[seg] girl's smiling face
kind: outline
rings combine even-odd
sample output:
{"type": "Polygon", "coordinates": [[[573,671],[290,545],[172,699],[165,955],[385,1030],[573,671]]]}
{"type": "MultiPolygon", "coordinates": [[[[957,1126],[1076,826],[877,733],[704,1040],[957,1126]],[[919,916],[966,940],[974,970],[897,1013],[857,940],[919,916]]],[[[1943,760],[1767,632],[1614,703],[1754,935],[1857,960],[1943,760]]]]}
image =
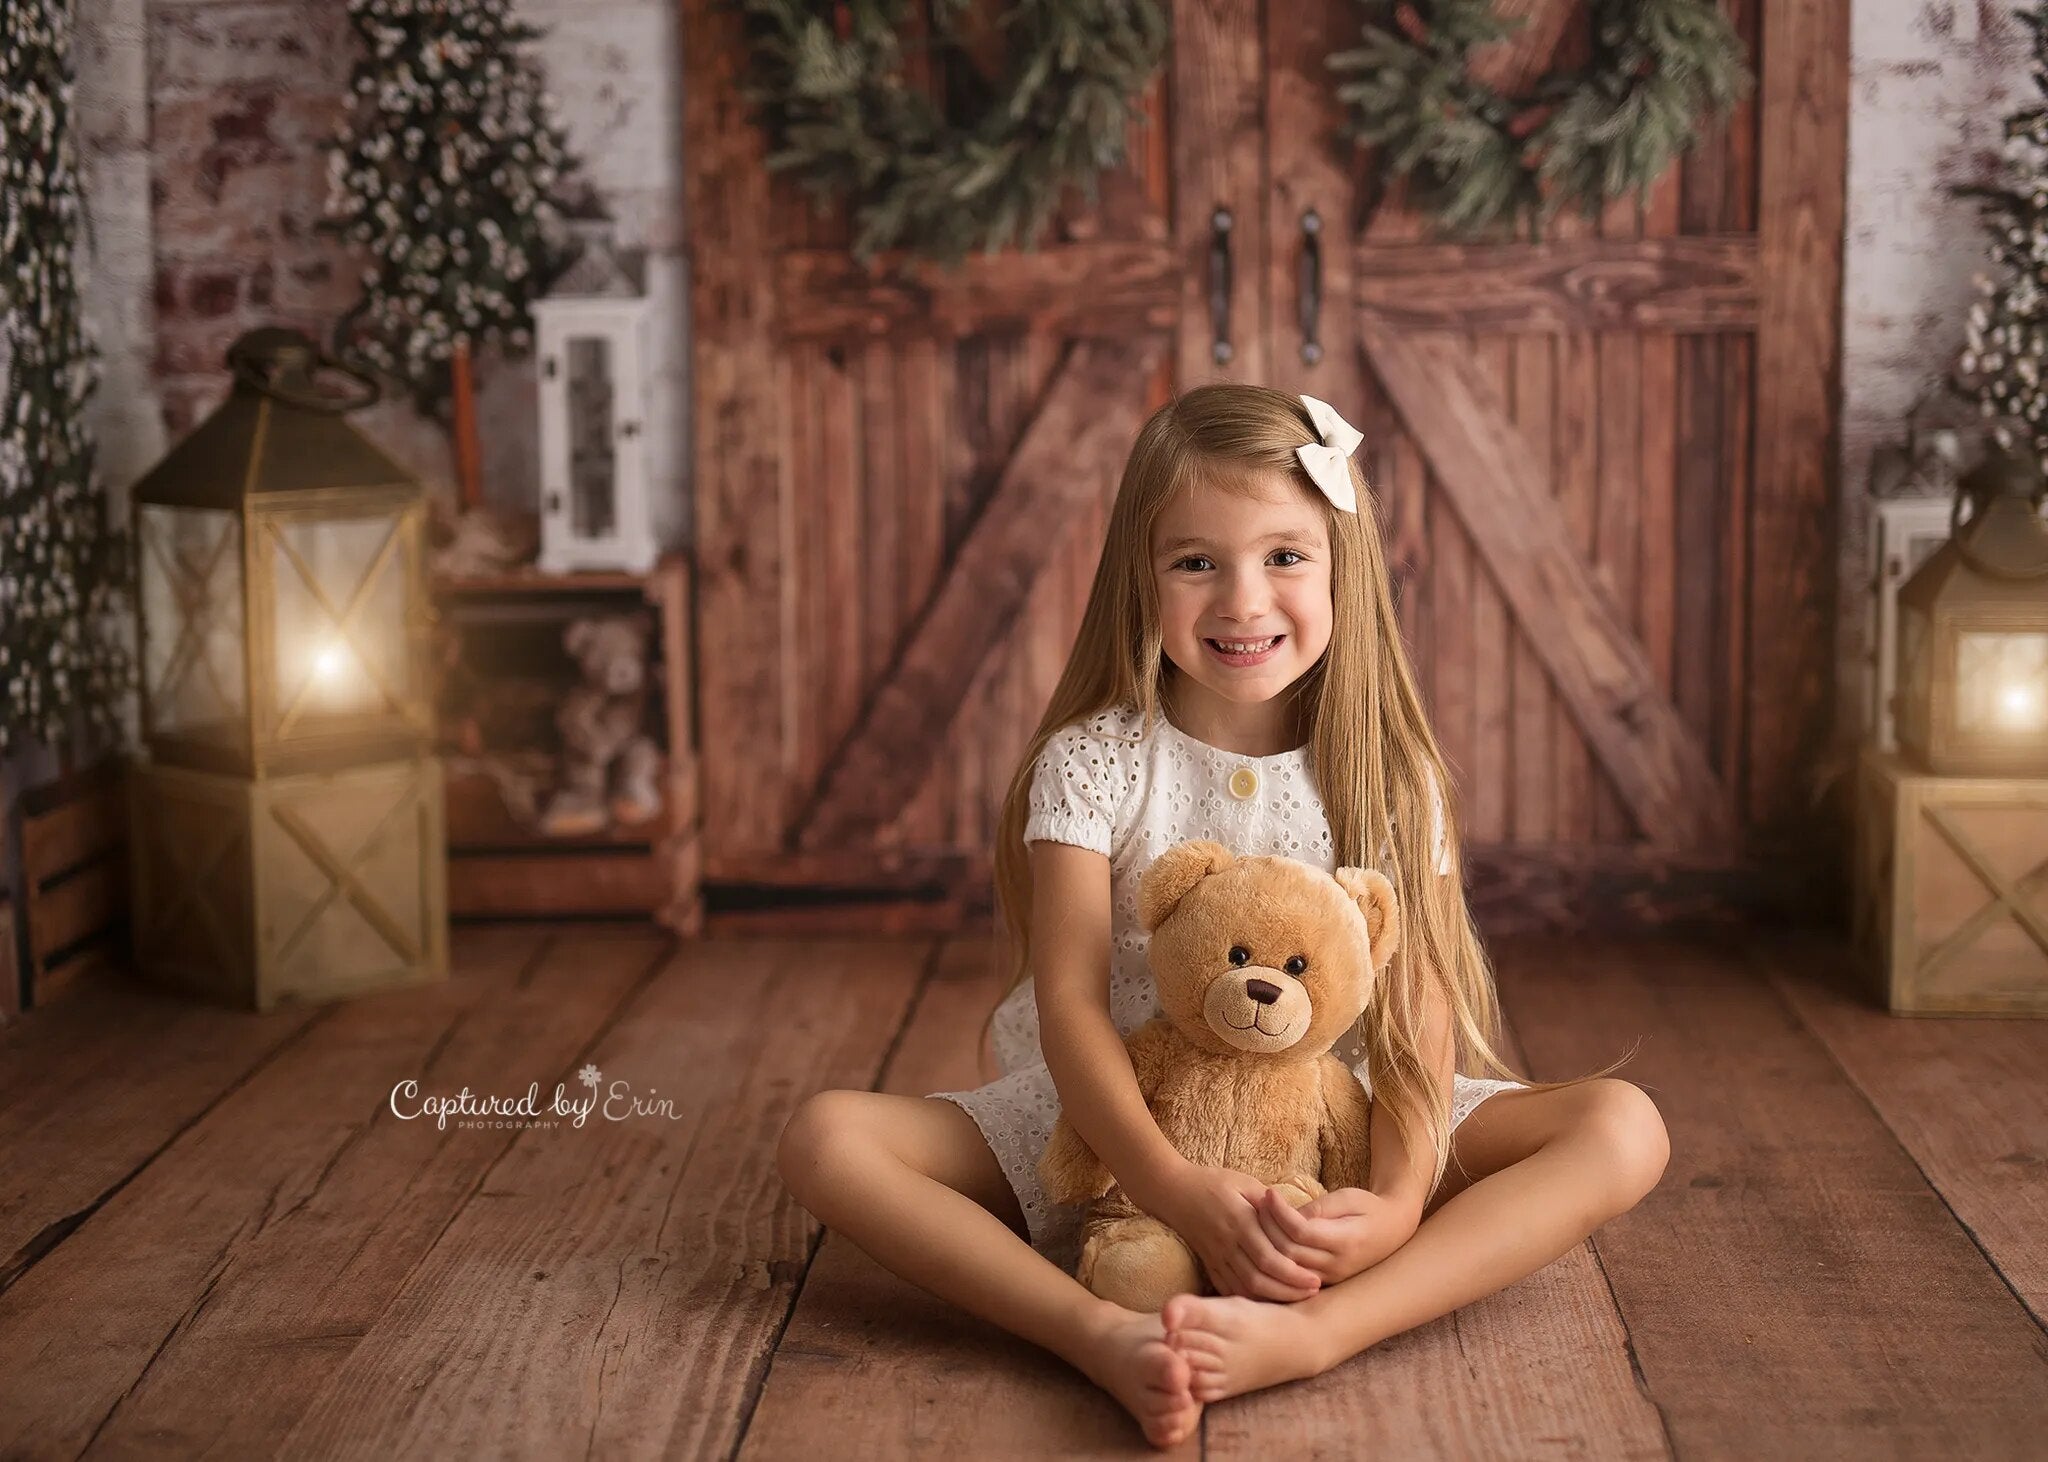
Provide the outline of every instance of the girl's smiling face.
{"type": "MultiPolygon", "coordinates": [[[[1221,701],[1247,707],[1271,701],[1313,668],[1328,646],[1332,626],[1331,551],[1323,512],[1286,475],[1269,471],[1254,476],[1252,495],[1202,483],[1175,494],[1155,523],[1152,558],[1164,651],[1206,706],[1187,708],[1221,724],[1243,724],[1221,701]]],[[[1257,719],[1245,728],[1258,734],[1285,730],[1257,719]]]]}

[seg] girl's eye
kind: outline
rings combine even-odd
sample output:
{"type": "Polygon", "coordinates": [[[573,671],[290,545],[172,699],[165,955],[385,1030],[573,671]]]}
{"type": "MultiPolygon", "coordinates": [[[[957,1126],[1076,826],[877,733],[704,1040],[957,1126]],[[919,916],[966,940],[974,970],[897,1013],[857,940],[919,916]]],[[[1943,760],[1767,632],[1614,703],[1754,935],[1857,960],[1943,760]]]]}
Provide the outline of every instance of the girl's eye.
{"type": "Polygon", "coordinates": [[[1285,972],[1291,975],[1299,976],[1307,970],[1307,961],[1304,956],[1297,955],[1289,958],[1283,965],[1285,972]]]}
{"type": "Polygon", "coordinates": [[[1241,966],[1247,964],[1250,958],[1250,951],[1241,945],[1232,947],[1228,953],[1229,962],[1235,966],[1241,966]]]}
{"type": "MultiPolygon", "coordinates": [[[[1213,563],[1204,555],[1188,555],[1172,564],[1173,569],[1199,572],[1204,569],[1214,567],[1213,563]]],[[[1306,561],[1306,556],[1297,550],[1283,549],[1275,552],[1271,558],[1281,561],[1274,566],[1285,568],[1295,567],[1306,561]]]]}

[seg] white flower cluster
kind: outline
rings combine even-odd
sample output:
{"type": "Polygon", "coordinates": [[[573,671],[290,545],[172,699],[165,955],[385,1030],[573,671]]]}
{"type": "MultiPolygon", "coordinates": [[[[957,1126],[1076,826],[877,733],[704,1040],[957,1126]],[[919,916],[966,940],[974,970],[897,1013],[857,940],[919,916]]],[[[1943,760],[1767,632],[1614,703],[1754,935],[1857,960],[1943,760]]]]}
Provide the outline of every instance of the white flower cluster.
{"type": "MultiPolygon", "coordinates": [[[[2048,389],[2044,389],[2044,356],[2048,356],[2048,222],[2048,114],[2030,110],[2009,117],[2006,126],[2007,181],[1983,211],[1998,272],[1977,275],[1978,298],[1968,314],[1965,347],[1957,362],[1957,384],[1977,402],[1981,415],[1993,419],[1992,434],[2007,449],[2021,446],[2015,439],[2023,430],[2033,451],[2048,454],[2048,389]]],[[[2048,33],[2036,28],[2033,74],[2037,90],[2048,91],[2048,33]]]]}
{"type": "Polygon", "coordinates": [[[554,187],[574,164],[536,64],[524,50],[538,32],[512,17],[507,0],[350,0],[349,11],[366,53],[352,76],[346,122],[331,144],[326,225],[366,251],[362,298],[351,318],[347,346],[375,368],[405,380],[425,402],[445,393],[446,364],[459,337],[477,347],[494,340],[522,350],[531,340],[530,301],[563,258],[554,187]]]}
{"type": "Polygon", "coordinates": [[[118,726],[129,673],[119,634],[108,633],[121,608],[118,542],[108,529],[93,443],[85,431],[85,409],[98,380],[97,358],[83,318],[74,253],[84,219],[72,126],[72,8],[66,0],[12,0],[0,9],[0,187],[0,512],[0,751],[22,735],[59,743],[82,724],[118,726]]]}

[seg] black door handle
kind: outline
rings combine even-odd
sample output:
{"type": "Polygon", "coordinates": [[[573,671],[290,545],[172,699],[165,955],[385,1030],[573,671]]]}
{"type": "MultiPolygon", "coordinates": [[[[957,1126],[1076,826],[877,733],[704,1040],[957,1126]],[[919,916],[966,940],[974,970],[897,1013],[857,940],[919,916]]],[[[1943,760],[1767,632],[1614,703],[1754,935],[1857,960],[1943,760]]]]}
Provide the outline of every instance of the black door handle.
{"type": "Polygon", "coordinates": [[[1313,366],[1323,358],[1323,348],[1319,340],[1319,321],[1322,291],[1321,231],[1322,222],[1317,211],[1312,208],[1303,214],[1301,224],[1303,240],[1298,270],[1299,294],[1299,321],[1302,338],[1300,353],[1302,363],[1313,366]]]}
{"type": "Polygon", "coordinates": [[[1233,356],[1229,325],[1232,265],[1230,250],[1230,236],[1234,218],[1228,208],[1218,206],[1212,215],[1212,232],[1209,267],[1209,303],[1212,331],[1212,358],[1216,364],[1227,364],[1233,356]]]}

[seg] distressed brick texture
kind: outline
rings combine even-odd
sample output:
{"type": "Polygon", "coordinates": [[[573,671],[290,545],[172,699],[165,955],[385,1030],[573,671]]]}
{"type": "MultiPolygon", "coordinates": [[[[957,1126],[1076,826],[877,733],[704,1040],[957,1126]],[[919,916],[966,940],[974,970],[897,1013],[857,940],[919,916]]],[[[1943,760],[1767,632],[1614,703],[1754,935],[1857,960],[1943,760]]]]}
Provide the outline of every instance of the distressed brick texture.
{"type": "Polygon", "coordinates": [[[1923,386],[1949,368],[1960,349],[1975,277],[1990,261],[1973,203],[1949,196],[1953,186],[1993,181],[2000,175],[2003,117],[2032,98],[2027,35],[2004,0],[1855,0],[1852,21],[1852,72],[1845,264],[1840,542],[1839,722],[1843,741],[1859,739],[1868,728],[1870,644],[1866,563],[1871,523],[1868,468],[1875,448],[1901,438],[1905,413],[1923,386]]]}
{"type": "MultiPolygon", "coordinates": [[[[258,324],[296,325],[321,340],[354,298],[357,265],[345,247],[315,231],[325,202],[326,153],[356,50],[341,0],[83,0],[86,26],[105,36],[105,63],[85,69],[93,148],[128,187],[108,190],[103,207],[128,218],[138,268],[102,337],[144,366],[123,388],[132,414],[146,395],[156,442],[125,474],[130,478],[221,400],[227,389],[223,352],[238,334],[258,324]],[[120,170],[124,147],[143,163],[120,170]]],[[[680,161],[681,70],[674,7],[663,0],[529,0],[520,10],[546,32],[539,51],[574,147],[618,223],[623,245],[653,250],[652,285],[666,329],[654,362],[656,388],[674,421],[687,421],[680,161]]],[[[479,374],[487,494],[496,501],[530,505],[537,495],[530,365],[484,359],[479,374]]],[[[442,430],[393,401],[363,414],[359,423],[439,489],[453,478],[450,452],[442,430]]],[[[658,477],[681,494],[688,447],[679,433],[659,447],[658,477]]]]}

